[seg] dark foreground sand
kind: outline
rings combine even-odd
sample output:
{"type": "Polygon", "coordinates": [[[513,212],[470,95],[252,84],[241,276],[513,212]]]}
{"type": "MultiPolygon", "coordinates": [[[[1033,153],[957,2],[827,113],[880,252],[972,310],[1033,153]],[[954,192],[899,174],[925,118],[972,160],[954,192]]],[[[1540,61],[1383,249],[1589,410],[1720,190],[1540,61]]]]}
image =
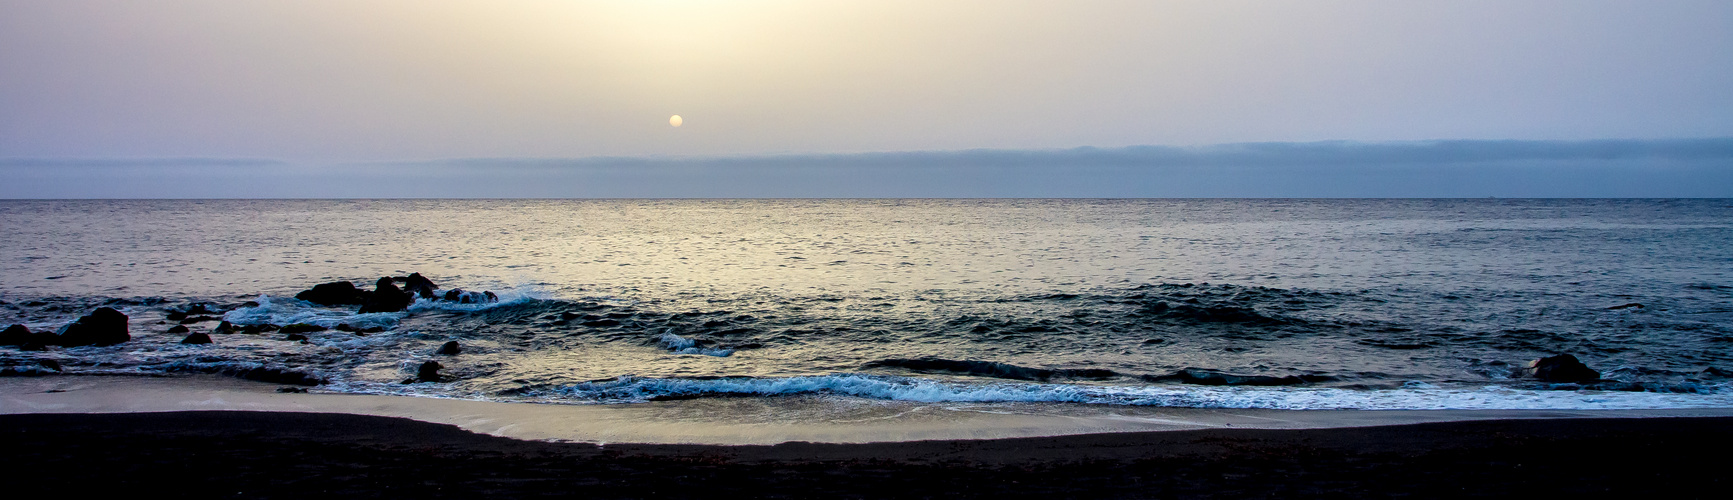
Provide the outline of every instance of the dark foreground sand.
{"type": "Polygon", "coordinates": [[[1084,435],[993,440],[850,444],[789,443],[775,446],[595,445],[523,441],[471,433],[451,426],[395,418],[317,413],[212,411],[159,413],[0,415],[0,472],[8,498],[84,497],[93,493],[163,493],[186,497],[465,497],[469,498],[560,497],[1003,498],[1480,496],[1554,498],[1561,494],[1597,497],[1665,494],[1677,498],[1725,498],[1733,441],[1733,418],[1510,420],[1436,423],[1382,427],[1293,430],[1210,430],[1084,435]]]}

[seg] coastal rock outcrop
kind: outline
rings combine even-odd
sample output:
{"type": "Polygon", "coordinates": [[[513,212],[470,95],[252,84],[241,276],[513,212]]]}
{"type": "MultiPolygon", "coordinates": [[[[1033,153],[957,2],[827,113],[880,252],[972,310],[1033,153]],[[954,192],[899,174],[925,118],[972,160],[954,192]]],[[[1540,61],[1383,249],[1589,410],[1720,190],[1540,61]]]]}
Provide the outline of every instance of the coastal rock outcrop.
{"type": "Polygon", "coordinates": [[[184,325],[177,325],[167,328],[166,333],[176,334],[174,333],[189,333],[190,329],[184,325]]]}
{"type": "Polygon", "coordinates": [[[457,355],[461,353],[461,348],[457,341],[448,341],[439,348],[436,354],[445,355],[457,355]]]}
{"type": "Polygon", "coordinates": [[[1585,382],[1600,380],[1600,373],[1588,367],[1571,354],[1560,354],[1554,356],[1539,358],[1528,363],[1524,369],[1524,375],[1543,381],[1562,383],[1585,382]]]}
{"type": "Polygon", "coordinates": [[[426,361],[419,366],[417,376],[415,381],[424,382],[437,382],[441,381],[441,376],[439,372],[443,367],[441,364],[435,361],[426,361]]]}
{"type": "Polygon", "coordinates": [[[0,346],[22,346],[30,343],[33,338],[32,334],[25,325],[15,324],[8,327],[3,331],[0,331],[0,346]]]}
{"type": "Polygon", "coordinates": [[[376,281],[374,291],[364,290],[347,281],[325,283],[316,285],[311,289],[298,293],[294,298],[322,306],[331,307],[350,305],[361,305],[359,313],[396,312],[405,310],[418,299],[441,300],[462,303],[498,303],[499,297],[490,291],[467,291],[460,289],[450,289],[441,293],[439,285],[417,272],[404,277],[383,277],[376,281]]]}
{"type": "Polygon", "coordinates": [[[412,273],[404,279],[405,284],[403,288],[405,292],[424,299],[435,299],[439,298],[436,292],[438,286],[428,279],[418,273],[412,273]]]}
{"type": "Polygon", "coordinates": [[[414,300],[414,295],[398,288],[393,282],[393,278],[385,277],[379,279],[376,283],[376,288],[367,302],[360,308],[359,313],[393,312],[404,311],[414,300]]]}
{"type": "Polygon", "coordinates": [[[117,344],[129,341],[128,317],[112,308],[102,307],[64,327],[59,333],[56,343],[62,346],[70,347],[94,345],[105,346],[117,344]]]}
{"type": "Polygon", "coordinates": [[[294,298],[323,306],[358,305],[365,305],[369,300],[372,293],[355,287],[353,283],[346,281],[341,281],[315,285],[312,289],[298,293],[294,298]]]}
{"type": "Polygon", "coordinates": [[[183,344],[211,344],[213,341],[207,333],[201,332],[195,332],[186,336],[180,343],[183,344]]]}

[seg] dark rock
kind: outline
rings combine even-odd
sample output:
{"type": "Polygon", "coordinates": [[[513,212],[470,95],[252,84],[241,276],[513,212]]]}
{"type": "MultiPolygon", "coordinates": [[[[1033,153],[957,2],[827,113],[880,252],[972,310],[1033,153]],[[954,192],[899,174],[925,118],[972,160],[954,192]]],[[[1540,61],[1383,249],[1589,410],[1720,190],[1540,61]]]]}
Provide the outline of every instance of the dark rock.
{"type": "Polygon", "coordinates": [[[437,354],[444,355],[457,355],[461,353],[461,348],[457,341],[448,341],[438,349],[437,354]]]}
{"type": "Polygon", "coordinates": [[[130,340],[127,316],[111,308],[101,307],[62,329],[57,340],[58,345],[69,347],[93,345],[104,346],[119,344],[130,340]]]}
{"type": "Polygon", "coordinates": [[[180,324],[191,324],[209,321],[220,321],[220,318],[206,315],[196,316],[188,317],[178,320],[180,324]]]}
{"type": "Polygon", "coordinates": [[[189,316],[186,312],[180,311],[170,311],[165,316],[167,320],[172,321],[180,321],[185,319],[189,316]]]}
{"type": "Polygon", "coordinates": [[[295,323],[281,327],[279,331],[286,334],[296,334],[318,332],[326,331],[328,329],[322,326],[304,323],[295,323]]]}
{"type": "Polygon", "coordinates": [[[380,278],[376,284],[376,289],[368,301],[360,309],[358,313],[397,312],[405,309],[414,301],[414,295],[397,288],[390,277],[380,278]]]}
{"type": "Polygon", "coordinates": [[[306,335],[292,333],[287,335],[284,340],[287,341],[300,341],[304,342],[310,340],[306,335]]]}
{"type": "Polygon", "coordinates": [[[167,329],[166,333],[176,334],[177,333],[187,333],[191,330],[187,326],[183,325],[176,325],[167,329]]]}
{"type": "Polygon", "coordinates": [[[441,376],[439,372],[443,367],[441,364],[435,361],[426,361],[419,366],[416,380],[420,382],[437,382],[441,380],[441,376]]]}
{"type": "Polygon", "coordinates": [[[311,289],[298,293],[295,298],[304,301],[325,306],[354,305],[366,304],[371,296],[370,292],[356,288],[353,283],[345,281],[317,284],[311,289]]]}
{"type": "Polygon", "coordinates": [[[188,335],[180,342],[183,344],[210,344],[213,342],[210,336],[203,332],[196,332],[188,335]]]}
{"type": "Polygon", "coordinates": [[[500,301],[497,295],[490,291],[484,291],[483,293],[489,303],[492,303],[500,301]]]}
{"type": "Polygon", "coordinates": [[[3,331],[0,331],[0,345],[9,346],[22,346],[30,343],[33,338],[32,333],[23,325],[15,324],[8,327],[3,331]]]}
{"type": "Polygon", "coordinates": [[[1524,369],[1526,375],[1542,381],[1562,383],[1585,382],[1599,380],[1600,376],[1599,372],[1588,367],[1577,359],[1574,355],[1566,354],[1555,355],[1555,356],[1540,358],[1529,362],[1524,369]]]}
{"type": "Polygon", "coordinates": [[[299,387],[279,387],[275,392],[284,393],[306,393],[309,391],[307,389],[299,387]]]}
{"type": "Polygon", "coordinates": [[[258,324],[254,325],[244,325],[240,327],[238,333],[253,335],[277,331],[281,327],[271,324],[258,324]]]}
{"type": "Polygon", "coordinates": [[[1641,309],[1645,307],[1642,303],[1628,303],[1622,305],[1614,306],[1606,308],[1608,310],[1619,310],[1623,309],[1632,308],[1641,309]]]}
{"type": "Polygon", "coordinates": [[[1159,338],[1148,339],[1142,342],[1146,345],[1159,344],[1165,342],[1165,339],[1159,338]]]}
{"type": "Polygon", "coordinates": [[[42,331],[32,332],[30,340],[20,346],[20,350],[27,351],[46,351],[48,346],[55,345],[58,340],[58,336],[51,332],[42,331]]]}
{"type": "Polygon", "coordinates": [[[413,273],[404,279],[405,283],[403,290],[406,292],[425,299],[435,299],[439,297],[435,291],[439,287],[428,279],[417,273],[413,273]]]}
{"type": "Polygon", "coordinates": [[[238,331],[229,321],[221,321],[218,326],[213,329],[213,333],[220,334],[230,334],[235,333],[238,331]]]}
{"type": "Polygon", "coordinates": [[[187,314],[191,315],[198,314],[216,314],[220,312],[216,309],[214,304],[203,302],[199,302],[195,303],[192,303],[185,307],[182,311],[187,314]]]}

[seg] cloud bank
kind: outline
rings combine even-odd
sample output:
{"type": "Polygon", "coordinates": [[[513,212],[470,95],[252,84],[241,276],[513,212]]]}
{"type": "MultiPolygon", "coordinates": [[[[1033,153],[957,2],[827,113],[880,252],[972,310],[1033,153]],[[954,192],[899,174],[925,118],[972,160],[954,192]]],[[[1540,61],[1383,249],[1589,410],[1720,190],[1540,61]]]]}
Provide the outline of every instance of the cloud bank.
{"type": "Polygon", "coordinates": [[[1191,147],[1145,146],[1051,150],[979,150],[691,157],[482,158],[392,162],[304,164],[265,159],[175,158],[107,159],[0,159],[1,198],[820,198],[1089,197],[1136,198],[1211,197],[1733,197],[1733,138],[1675,140],[1342,142],[1244,143],[1191,147]]]}

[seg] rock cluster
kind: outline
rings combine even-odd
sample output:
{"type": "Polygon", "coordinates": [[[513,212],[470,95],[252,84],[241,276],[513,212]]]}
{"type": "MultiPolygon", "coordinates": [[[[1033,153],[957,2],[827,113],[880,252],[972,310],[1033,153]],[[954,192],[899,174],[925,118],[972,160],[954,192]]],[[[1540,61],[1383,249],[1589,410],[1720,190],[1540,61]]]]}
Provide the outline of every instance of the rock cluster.
{"type": "Polygon", "coordinates": [[[44,331],[32,332],[24,325],[12,325],[0,332],[0,345],[11,346],[19,346],[24,350],[42,350],[51,345],[68,347],[91,346],[109,346],[129,341],[131,337],[129,330],[129,317],[112,308],[102,307],[72,323],[63,326],[58,332],[52,333],[44,331]]]}
{"type": "Polygon", "coordinates": [[[461,303],[490,303],[499,301],[497,295],[489,291],[477,292],[453,289],[440,294],[438,285],[419,273],[412,273],[405,277],[383,277],[376,281],[374,290],[370,291],[357,288],[353,283],[345,281],[327,283],[316,285],[311,289],[298,293],[294,298],[329,307],[348,305],[360,305],[359,313],[397,312],[406,309],[418,299],[433,300],[443,300],[461,303]],[[403,283],[402,287],[397,286],[399,282],[403,283]]]}

